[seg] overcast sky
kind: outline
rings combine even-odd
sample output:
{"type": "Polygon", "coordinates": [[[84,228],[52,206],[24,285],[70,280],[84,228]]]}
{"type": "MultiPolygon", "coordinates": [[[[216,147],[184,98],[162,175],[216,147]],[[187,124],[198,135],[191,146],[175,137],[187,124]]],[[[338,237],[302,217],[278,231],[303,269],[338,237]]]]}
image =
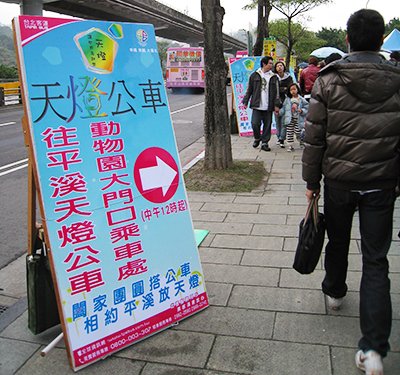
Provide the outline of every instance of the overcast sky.
{"type": "MultiPolygon", "coordinates": [[[[367,7],[379,11],[387,22],[394,17],[400,18],[400,0],[333,0],[331,4],[327,5],[322,5],[307,13],[309,20],[302,20],[310,30],[317,31],[324,27],[345,29],[347,20],[351,13],[359,9],[367,7]]],[[[222,5],[225,9],[224,24],[223,31],[227,33],[236,31],[240,29],[248,29],[251,23],[251,28],[255,28],[257,23],[257,10],[246,11],[241,8],[251,0],[220,0],[222,5]]],[[[201,20],[201,0],[159,0],[164,4],[170,6],[179,11],[184,12],[196,19],[201,20]]],[[[0,23],[10,25],[11,19],[19,14],[19,5],[0,2],[0,23]]],[[[282,18],[279,12],[273,9],[270,19],[282,18]]],[[[44,16],[57,16],[55,13],[45,12],[44,16]]]]}

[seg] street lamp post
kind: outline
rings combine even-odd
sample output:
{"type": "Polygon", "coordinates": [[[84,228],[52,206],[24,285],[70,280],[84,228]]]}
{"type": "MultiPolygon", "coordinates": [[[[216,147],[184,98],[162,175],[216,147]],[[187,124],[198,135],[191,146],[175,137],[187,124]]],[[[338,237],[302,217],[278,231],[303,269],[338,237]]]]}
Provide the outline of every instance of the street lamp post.
{"type": "Polygon", "coordinates": [[[250,32],[250,31],[244,29],[240,29],[240,31],[242,31],[246,33],[247,41],[247,52],[248,56],[251,56],[252,48],[252,36],[250,32]]]}

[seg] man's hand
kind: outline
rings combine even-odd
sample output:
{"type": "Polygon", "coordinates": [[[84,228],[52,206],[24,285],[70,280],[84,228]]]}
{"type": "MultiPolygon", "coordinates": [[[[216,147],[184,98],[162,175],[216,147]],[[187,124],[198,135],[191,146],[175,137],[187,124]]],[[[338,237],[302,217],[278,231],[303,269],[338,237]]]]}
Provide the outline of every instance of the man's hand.
{"type": "Polygon", "coordinates": [[[306,189],[306,193],[305,194],[308,202],[312,200],[311,199],[316,195],[318,200],[320,195],[320,190],[312,190],[306,189]]]}
{"type": "Polygon", "coordinates": [[[275,107],[274,110],[275,114],[278,115],[279,115],[279,107],[275,107]]]}

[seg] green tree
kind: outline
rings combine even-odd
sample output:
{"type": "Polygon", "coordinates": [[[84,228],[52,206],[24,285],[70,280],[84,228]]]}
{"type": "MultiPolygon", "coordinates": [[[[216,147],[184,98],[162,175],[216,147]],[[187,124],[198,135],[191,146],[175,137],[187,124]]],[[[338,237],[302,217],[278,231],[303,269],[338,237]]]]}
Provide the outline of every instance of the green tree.
{"type": "Polygon", "coordinates": [[[209,170],[226,169],[233,165],[227,101],[226,90],[226,83],[227,67],[224,59],[223,48],[222,30],[223,18],[225,13],[224,8],[220,6],[220,0],[201,0],[201,5],[204,40],[205,68],[205,80],[206,84],[205,97],[205,107],[204,126],[205,148],[204,168],[209,170]]]}
{"type": "Polygon", "coordinates": [[[12,29],[8,26],[0,25],[0,60],[1,64],[8,66],[16,66],[16,59],[14,50],[14,46],[12,33],[12,29]]]}
{"type": "Polygon", "coordinates": [[[257,5],[258,15],[257,30],[256,34],[257,36],[256,41],[253,48],[252,55],[255,56],[261,56],[262,54],[264,42],[264,38],[267,38],[269,35],[269,16],[272,9],[271,1],[267,0],[253,0],[250,4],[246,5],[243,9],[254,9],[257,5]]]}
{"type": "Polygon", "coordinates": [[[396,18],[391,19],[385,26],[385,32],[386,36],[388,34],[396,28],[397,29],[400,31],[400,19],[396,17],[396,18]]]}
{"type": "Polygon", "coordinates": [[[160,59],[161,66],[163,74],[163,76],[165,76],[166,66],[167,54],[167,50],[172,44],[171,42],[164,40],[158,40],[157,43],[158,51],[160,59]]]}
{"type": "Polygon", "coordinates": [[[306,30],[303,36],[299,39],[294,48],[297,59],[298,62],[307,61],[311,51],[323,46],[325,41],[319,38],[318,38],[314,32],[306,30]]]}
{"type": "Polygon", "coordinates": [[[3,65],[4,64],[0,64],[0,79],[18,79],[18,71],[16,67],[3,65]]]}
{"type": "Polygon", "coordinates": [[[287,37],[288,41],[286,59],[286,65],[289,66],[290,61],[290,57],[292,53],[294,38],[292,27],[294,19],[298,16],[302,15],[312,9],[318,6],[331,2],[331,0],[273,0],[272,7],[277,10],[284,15],[287,19],[287,37]]]}
{"type": "MultiPolygon", "coordinates": [[[[312,50],[323,46],[324,41],[316,37],[315,33],[308,30],[299,23],[295,22],[292,25],[292,51],[294,51],[296,56],[298,60],[306,60],[312,50]]],[[[270,35],[274,36],[278,41],[284,45],[287,49],[289,45],[288,35],[287,33],[288,27],[288,23],[287,19],[279,19],[274,21],[270,22],[269,27],[270,31],[270,35]]]]}
{"type": "Polygon", "coordinates": [[[325,42],[322,46],[326,46],[335,47],[345,52],[347,49],[345,38],[346,38],[346,31],[342,29],[331,28],[327,28],[323,27],[321,30],[316,33],[316,36],[320,39],[324,40],[325,42]]]}

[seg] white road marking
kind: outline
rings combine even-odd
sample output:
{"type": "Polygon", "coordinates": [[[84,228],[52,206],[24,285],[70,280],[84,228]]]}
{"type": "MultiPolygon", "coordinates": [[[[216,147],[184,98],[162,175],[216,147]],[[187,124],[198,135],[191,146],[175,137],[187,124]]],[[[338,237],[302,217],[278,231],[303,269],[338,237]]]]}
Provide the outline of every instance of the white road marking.
{"type": "MultiPolygon", "coordinates": [[[[204,105],[205,101],[174,111],[171,112],[171,115],[185,111],[199,106],[204,105]]],[[[14,162],[4,166],[0,167],[0,170],[2,170],[10,168],[14,166],[22,163],[26,163],[29,159],[22,159],[22,160],[14,162]]],[[[0,177],[8,174],[28,166],[28,164],[24,164],[19,166],[0,173],[0,177]]],[[[0,124],[0,128],[2,126],[12,125],[16,123],[17,122],[10,122],[6,123],[0,124]]]]}
{"type": "Polygon", "coordinates": [[[0,170],[7,169],[19,164],[24,163],[25,163],[29,160],[27,159],[28,158],[24,159],[5,165],[0,167],[0,170]]]}
{"type": "Polygon", "coordinates": [[[24,164],[24,165],[19,166],[15,168],[0,173],[0,177],[8,174],[18,170],[24,168],[28,166],[28,164],[24,164]]]}
{"type": "Polygon", "coordinates": [[[0,124],[0,127],[11,125],[16,124],[16,122],[8,122],[0,124]]]}
{"type": "Polygon", "coordinates": [[[199,106],[204,105],[205,102],[201,102],[196,104],[195,104],[191,106],[187,107],[174,111],[171,112],[171,115],[185,111],[189,109],[191,109],[199,106]]]}

